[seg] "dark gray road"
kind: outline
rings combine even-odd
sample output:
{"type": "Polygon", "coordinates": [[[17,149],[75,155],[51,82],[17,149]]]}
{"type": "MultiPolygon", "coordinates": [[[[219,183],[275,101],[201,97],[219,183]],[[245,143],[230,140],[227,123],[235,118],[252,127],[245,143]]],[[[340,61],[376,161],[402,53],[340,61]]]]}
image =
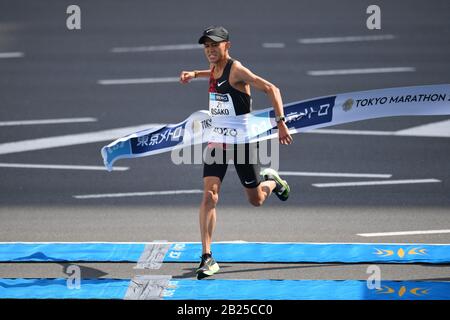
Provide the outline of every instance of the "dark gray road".
{"type": "MultiPolygon", "coordinates": [[[[46,144],[56,139],[34,140],[87,133],[97,136],[99,131],[152,123],[173,123],[181,121],[194,111],[207,108],[207,83],[201,81],[185,86],[175,83],[100,85],[98,80],[175,77],[183,70],[208,68],[201,49],[147,51],[136,52],[136,47],[195,44],[203,28],[211,24],[224,24],[231,33],[232,56],[280,87],[285,102],[344,92],[401,86],[450,83],[450,3],[446,1],[380,1],[382,30],[367,30],[366,25],[368,1],[279,1],[275,3],[256,1],[134,2],[114,1],[76,1],[81,8],[81,30],[69,31],[66,27],[66,8],[73,1],[6,1],[0,2],[0,52],[23,52],[22,58],[0,58],[0,122],[87,117],[96,118],[94,122],[0,126],[0,164],[13,164],[102,166],[100,148],[111,140],[88,143],[79,136],[58,138],[66,143],[72,138],[72,145],[56,147],[46,144]],[[351,75],[311,76],[307,71],[376,68],[412,67],[414,72],[379,73],[351,75]],[[300,38],[393,35],[391,40],[301,44],[300,38]],[[39,149],[25,152],[25,140],[39,149]],[[128,48],[128,52],[114,53],[112,48],[128,48]],[[267,43],[278,43],[279,48],[267,48],[267,43]]],[[[384,180],[371,178],[287,176],[293,192],[286,204],[272,198],[261,208],[252,208],[248,203],[234,171],[229,171],[222,187],[215,240],[322,242],[355,242],[450,243],[450,233],[370,237],[360,237],[359,233],[450,229],[450,141],[448,137],[414,137],[358,134],[309,134],[295,135],[295,141],[290,147],[282,147],[280,170],[305,172],[389,174],[392,180],[437,179],[435,183],[404,184],[318,188],[312,185],[318,183],[384,180]]],[[[86,199],[76,199],[76,195],[202,189],[202,168],[198,165],[174,166],[168,153],[146,158],[119,161],[117,165],[130,169],[110,173],[92,170],[0,167],[0,241],[199,241],[197,209],[202,194],[163,195],[86,199]]],[[[366,265],[255,265],[225,264],[218,278],[337,279],[366,279],[366,265]]],[[[378,119],[339,126],[333,129],[391,132],[450,119],[438,116],[378,119]]],[[[381,266],[385,279],[449,279],[450,266],[411,265],[381,266]]],[[[64,266],[56,264],[0,264],[0,277],[55,277],[63,275],[64,266]]],[[[130,277],[139,272],[130,264],[83,264],[83,274],[92,277],[130,277]]],[[[175,277],[192,277],[192,264],[170,264],[152,273],[169,274],[175,277]]],[[[269,104],[263,94],[254,92],[254,108],[265,108],[269,104]]]]}

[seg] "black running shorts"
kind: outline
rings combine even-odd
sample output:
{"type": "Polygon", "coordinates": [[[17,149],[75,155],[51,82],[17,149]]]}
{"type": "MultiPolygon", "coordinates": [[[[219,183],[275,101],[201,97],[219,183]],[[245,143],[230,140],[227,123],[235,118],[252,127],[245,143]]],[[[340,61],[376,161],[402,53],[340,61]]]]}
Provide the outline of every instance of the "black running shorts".
{"type": "Polygon", "coordinates": [[[232,160],[242,185],[246,188],[255,188],[261,183],[260,174],[260,167],[258,163],[258,143],[248,144],[228,145],[224,148],[220,147],[207,147],[204,159],[203,177],[214,176],[219,178],[222,182],[227,170],[228,162],[232,160]]]}

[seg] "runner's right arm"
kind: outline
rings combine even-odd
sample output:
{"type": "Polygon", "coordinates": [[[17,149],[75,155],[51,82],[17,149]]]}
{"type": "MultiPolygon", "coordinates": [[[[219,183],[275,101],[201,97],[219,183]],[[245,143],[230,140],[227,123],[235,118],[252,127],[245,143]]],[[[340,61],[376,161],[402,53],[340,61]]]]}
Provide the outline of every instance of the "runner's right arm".
{"type": "Polygon", "coordinates": [[[195,78],[204,77],[210,77],[211,70],[207,69],[208,70],[202,70],[186,71],[182,71],[180,75],[180,81],[183,85],[184,84],[188,83],[191,79],[195,78]]]}

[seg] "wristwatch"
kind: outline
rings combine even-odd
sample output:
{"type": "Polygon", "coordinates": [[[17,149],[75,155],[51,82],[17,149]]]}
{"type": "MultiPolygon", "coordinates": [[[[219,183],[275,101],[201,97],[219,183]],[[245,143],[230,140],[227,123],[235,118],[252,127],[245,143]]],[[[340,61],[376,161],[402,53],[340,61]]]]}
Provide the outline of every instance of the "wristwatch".
{"type": "Polygon", "coordinates": [[[283,116],[277,116],[275,117],[276,123],[279,123],[281,121],[285,122],[285,117],[283,116]]]}

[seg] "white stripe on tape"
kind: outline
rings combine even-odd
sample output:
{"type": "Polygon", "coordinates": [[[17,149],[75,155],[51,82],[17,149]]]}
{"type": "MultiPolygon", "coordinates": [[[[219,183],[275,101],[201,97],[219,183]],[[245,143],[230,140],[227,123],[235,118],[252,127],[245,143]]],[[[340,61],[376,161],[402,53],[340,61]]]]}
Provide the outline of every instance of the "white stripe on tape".
{"type": "Polygon", "coordinates": [[[171,276],[169,275],[154,276],[146,275],[139,275],[134,277],[131,281],[124,298],[126,300],[161,300],[163,296],[164,290],[168,287],[171,276]]]}
{"type": "Polygon", "coordinates": [[[160,268],[163,262],[165,256],[171,245],[172,244],[166,243],[160,243],[164,241],[158,241],[159,243],[150,244],[146,244],[144,250],[139,259],[137,265],[133,268],[138,269],[151,269],[155,270],[160,268]]]}

